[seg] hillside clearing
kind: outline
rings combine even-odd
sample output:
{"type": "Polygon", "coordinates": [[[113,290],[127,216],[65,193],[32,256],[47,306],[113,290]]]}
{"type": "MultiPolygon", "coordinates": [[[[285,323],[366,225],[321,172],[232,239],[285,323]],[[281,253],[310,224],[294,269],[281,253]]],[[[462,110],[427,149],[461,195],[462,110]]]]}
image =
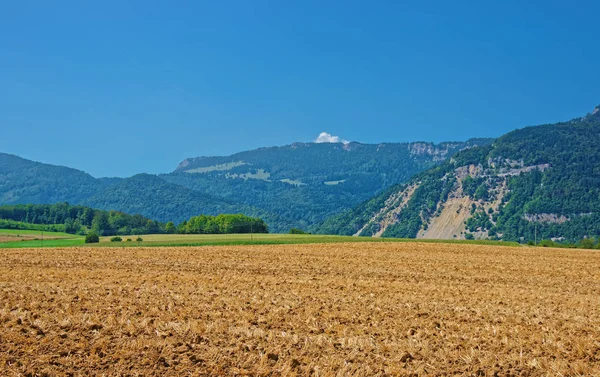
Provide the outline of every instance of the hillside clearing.
{"type": "Polygon", "coordinates": [[[600,253],[587,251],[422,243],[347,243],[343,244],[235,246],[187,248],[136,248],[0,249],[0,375],[33,374],[176,375],[407,375],[413,373],[421,375],[549,375],[600,375],[600,305],[600,253]]]}

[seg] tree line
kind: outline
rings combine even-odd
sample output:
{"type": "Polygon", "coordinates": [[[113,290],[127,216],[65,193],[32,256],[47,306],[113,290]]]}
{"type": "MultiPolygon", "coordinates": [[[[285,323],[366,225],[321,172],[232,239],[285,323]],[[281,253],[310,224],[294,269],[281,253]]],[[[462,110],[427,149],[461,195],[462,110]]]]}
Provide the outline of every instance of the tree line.
{"type": "Polygon", "coordinates": [[[183,222],[175,228],[173,223],[167,223],[169,229],[168,233],[191,234],[221,234],[244,233],[268,233],[268,226],[262,219],[249,217],[241,214],[222,214],[215,216],[211,216],[203,215],[192,217],[188,220],[183,222]]]}
{"type": "Polygon", "coordinates": [[[11,229],[27,229],[63,232],[83,235],[93,233],[102,236],[109,236],[139,234],[158,234],[165,233],[196,234],[245,233],[268,233],[268,228],[265,222],[259,218],[254,218],[239,214],[223,214],[216,216],[208,216],[202,215],[193,217],[176,226],[173,222],[164,223],[152,220],[140,215],[132,215],[117,211],[105,211],[79,205],[71,205],[67,203],[59,203],[55,204],[25,204],[0,206],[0,228],[11,229]]]}

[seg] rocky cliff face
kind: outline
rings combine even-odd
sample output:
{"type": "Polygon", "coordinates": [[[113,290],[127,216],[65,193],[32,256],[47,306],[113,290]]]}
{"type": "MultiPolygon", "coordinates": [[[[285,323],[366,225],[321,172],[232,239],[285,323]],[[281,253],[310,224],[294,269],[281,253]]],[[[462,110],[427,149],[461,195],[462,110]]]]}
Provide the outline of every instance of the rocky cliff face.
{"type": "MultiPolygon", "coordinates": [[[[347,212],[327,220],[322,228],[331,233],[381,237],[458,239],[470,238],[481,239],[488,238],[515,241],[528,241],[536,238],[575,240],[600,236],[600,132],[600,105],[587,115],[565,122],[519,129],[502,136],[489,145],[462,150],[438,166],[417,175],[406,184],[399,185],[347,212]]],[[[411,146],[411,154],[443,156],[443,149],[437,149],[426,143],[416,143],[411,146]]]]}
{"type": "MultiPolygon", "coordinates": [[[[495,225],[492,214],[498,211],[509,191],[507,183],[510,177],[528,173],[536,170],[542,172],[549,168],[549,164],[526,165],[521,161],[516,161],[508,159],[489,160],[488,167],[473,164],[457,167],[443,176],[442,181],[451,182],[447,196],[437,203],[432,214],[428,215],[423,210],[418,214],[423,224],[417,233],[416,238],[439,239],[465,239],[469,233],[476,239],[484,239],[489,237],[489,229],[477,227],[468,231],[467,226],[468,220],[474,216],[487,218],[490,224],[495,225]],[[475,191],[473,181],[477,185],[475,191]]],[[[394,193],[386,200],[384,206],[354,235],[363,235],[376,237],[385,236],[387,229],[396,224],[411,200],[417,200],[417,196],[422,194],[418,190],[422,183],[417,181],[394,193]]]]}

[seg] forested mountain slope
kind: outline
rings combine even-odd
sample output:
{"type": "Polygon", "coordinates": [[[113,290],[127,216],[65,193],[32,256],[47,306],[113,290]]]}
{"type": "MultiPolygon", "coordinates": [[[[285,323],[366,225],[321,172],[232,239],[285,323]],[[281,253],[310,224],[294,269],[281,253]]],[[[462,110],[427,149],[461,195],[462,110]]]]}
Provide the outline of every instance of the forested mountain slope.
{"type": "Polygon", "coordinates": [[[110,209],[139,214],[164,222],[172,221],[178,223],[200,214],[211,215],[240,213],[250,216],[260,217],[277,230],[286,230],[293,225],[278,216],[263,210],[237,203],[231,203],[224,199],[188,189],[178,185],[167,182],[155,175],[143,174],[138,175],[122,180],[116,184],[107,187],[84,201],[84,204],[97,208],[110,209]]]}
{"type": "Polygon", "coordinates": [[[180,164],[174,173],[161,176],[165,180],[199,191],[278,214],[301,228],[310,230],[327,217],[349,208],[377,194],[387,187],[407,180],[415,174],[442,162],[458,151],[475,146],[491,144],[491,139],[473,139],[466,142],[449,142],[437,144],[420,142],[416,143],[386,143],[380,144],[342,143],[296,143],[287,146],[263,148],[223,157],[204,157],[187,159],[180,164]]]}
{"type": "Polygon", "coordinates": [[[491,238],[518,241],[541,239],[573,240],[600,235],[600,107],[596,107],[593,112],[584,117],[557,124],[529,127],[511,132],[499,138],[492,145],[464,150],[446,162],[416,176],[407,184],[399,185],[353,209],[326,220],[318,231],[325,233],[399,237],[444,238],[491,238]]]}
{"type": "Polygon", "coordinates": [[[264,218],[272,232],[287,232],[292,227],[312,230],[327,217],[341,212],[379,193],[388,186],[408,180],[414,174],[441,163],[458,151],[479,145],[489,145],[491,139],[474,139],[466,142],[428,143],[386,143],[377,145],[356,143],[296,143],[288,146],[263,148],[224,157],[204,157],[185,160],[173,173],[156,176],[143,174],[128,178],[96,178],[78,170],[34,162],[10,155],[0,153],[0,204],[34,203],[47,204],[62,202],[87,205],[106,210],[115,210],[142,215],[162,221],[180,221],[199,214],[237,213],[264,218]]]}
{"type": "Polygon", "coordinates": [[[0,153],[0,204],[22,204],[27,203],[36,204],[66,202],[78,202],[88,197],[109,184],[109,181],[96,179],[87,173],[71,168],[40,163],[28,160],[9,154],[0,153]]]}

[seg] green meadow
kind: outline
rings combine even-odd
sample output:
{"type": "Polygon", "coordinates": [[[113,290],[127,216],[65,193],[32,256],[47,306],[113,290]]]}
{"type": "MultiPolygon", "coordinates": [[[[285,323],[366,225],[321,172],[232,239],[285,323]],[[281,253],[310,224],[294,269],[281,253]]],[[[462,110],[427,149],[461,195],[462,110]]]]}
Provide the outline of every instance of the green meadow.
{"type": "Polygon", "coordinates": [[[382,238],[322,235],[272,234],[158,234],[121,236],[123,242],[111,242],[109,236],[101,237],[99,243],[93,244],[84,244],[84,237],[65,233],[51,232],[44,232],[44,240],[40,231],[14,230],[0,230],[1,241],[0,248],[25,248],[86,246],[97,247],[127,247],[150,246],[207,246],[230,245],[296,244],[321,243],[366,242],[413,242],[446,243],[477,244],[494,245],[517,246],[518,243],[493,241],[438,240],[382,238]],[[141,242],[135,241],[139,237],[143,238],[141,242]],[[14,241],[6,239],[14,237],[14,241]]]}

